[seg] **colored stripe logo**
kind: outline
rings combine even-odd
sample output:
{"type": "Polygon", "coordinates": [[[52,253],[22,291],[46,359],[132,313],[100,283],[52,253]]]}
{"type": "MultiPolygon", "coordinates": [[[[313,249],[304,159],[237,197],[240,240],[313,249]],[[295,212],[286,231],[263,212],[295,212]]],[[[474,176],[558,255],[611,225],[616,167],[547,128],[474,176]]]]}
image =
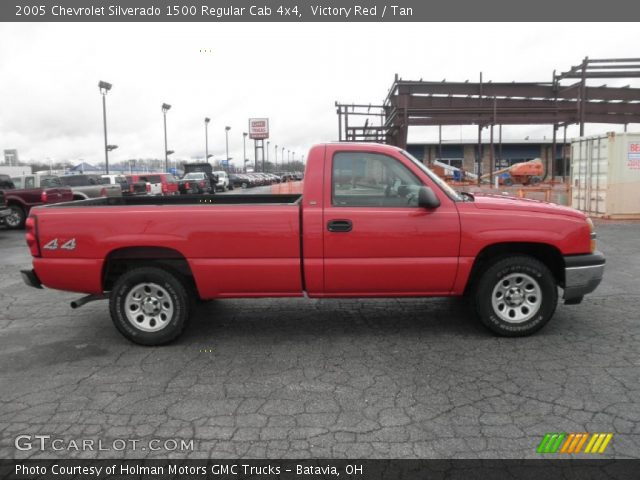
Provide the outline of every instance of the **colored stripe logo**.
{"type": "Polygon", "coordinates": [[[610,442],[613,437],[613,433],[547,433],[538,446],[536,451],[540,454],[578,454],[582,453],[587,454],[600,454],[604,453],[610,442]]]}

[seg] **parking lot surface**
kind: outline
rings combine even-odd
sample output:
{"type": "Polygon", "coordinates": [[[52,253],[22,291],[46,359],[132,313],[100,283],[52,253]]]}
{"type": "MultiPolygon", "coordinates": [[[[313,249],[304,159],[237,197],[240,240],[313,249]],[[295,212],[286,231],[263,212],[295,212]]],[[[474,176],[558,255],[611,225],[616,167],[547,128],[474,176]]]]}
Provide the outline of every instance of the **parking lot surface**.
{"type": "Polygon", "coordinates": [[[183,337],[165,347],[141,347],[125,341],[111,324],[106,302],[95,302],[73,311],[68,302],[80,295],[26,288],[17,270],[30,267],[30,257],[21,232],[0,230],[0,458],[307,457],[334,458],[537,458],[536,447],[546,432],[614,432],[604,457],[639,457],[640,448],[640,223],[598,223],[599,247],[607,257],[606,277],[599,289],[579,306],[559,305],[553,320],[534,337],[510,339],[494,337],[468,315],[463,303],[454,299],[311,300],[301,299],[225,300],[202,304],[183,337]],[[47,435],[64,440],[61,450],[15,449],[17,435],[47,435]],[[107,450],[74,450],[69,441],[101,440],[107,450]],[[137,449],[112,449],[116,439],[140,439],[137,449]],[[193,448],[186,451],[172,450],[172,439],[194,439],[193,448]],[[161,449],[152,451],[148,446],[151,439],[160,440],[161,449]]]}

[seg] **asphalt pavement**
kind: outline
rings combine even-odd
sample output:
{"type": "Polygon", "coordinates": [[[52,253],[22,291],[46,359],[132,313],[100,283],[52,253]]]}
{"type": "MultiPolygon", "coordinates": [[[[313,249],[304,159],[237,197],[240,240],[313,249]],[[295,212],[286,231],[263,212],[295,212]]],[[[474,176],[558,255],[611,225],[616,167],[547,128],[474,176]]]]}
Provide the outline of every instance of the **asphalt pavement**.
{"type": "Polygon", "coordinates": [[[553,320],[533,337],[510,339],[494,337],[473,319],[459,300],[449,299],[316,300],[300,299],[224,300],[201,305],[184,335],[170,346],[146,348],[129,343],[113,327],[104,300],[72,311],[68,303],[79,295],[24,287],[18,272],[31,264],[23,233],[0,228],[0,458],[146,458],[187,457],[302,458],[538,458],[536,447],[547,432],[609,432],[615,435],[601,457],[640,457],[640,223],[598,223],[599,247],[607,256],[605,279],[599,289],[577,306],[559,305],[553,320]]]}

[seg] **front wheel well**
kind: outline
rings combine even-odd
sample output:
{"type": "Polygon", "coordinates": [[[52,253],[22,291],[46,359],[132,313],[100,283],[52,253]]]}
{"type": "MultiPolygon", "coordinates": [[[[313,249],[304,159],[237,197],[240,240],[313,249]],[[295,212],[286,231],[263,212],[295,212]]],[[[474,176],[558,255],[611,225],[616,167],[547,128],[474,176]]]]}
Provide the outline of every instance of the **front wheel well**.
{"type": "Polygon", "coordinates": [[[190,266],[185,257],[178,251],[173,249],[161,247],[127,247],[112,251],[107,256],[103,268],[102,281],[103,291],[110,291],[120,276],[129,271],[137,268],[154,266],[163,269],[176,276],[189,289],[197,295],[198,291],[195,282],[190,266]]]}
{"type": "Polygon", "coordinates": [[[563,286],[565,279],[565,265],[562,253],[555,247],[549,244],[539,243],[516,242],[489,245],[482,249],[476,257],[465,290],[465,294],[469,293],[480,276],[487,266],[492,263],[501,258],[516,255],[528,255],[542,262],[552,273],[558,285],[563,286]]]}

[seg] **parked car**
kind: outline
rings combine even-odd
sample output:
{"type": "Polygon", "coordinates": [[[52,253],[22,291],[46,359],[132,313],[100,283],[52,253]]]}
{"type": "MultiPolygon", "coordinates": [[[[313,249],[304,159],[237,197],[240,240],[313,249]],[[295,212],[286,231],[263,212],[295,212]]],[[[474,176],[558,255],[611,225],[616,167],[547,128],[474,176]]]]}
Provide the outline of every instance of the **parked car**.
{"type": "Polygon", "coordinates": [[[95,174],[78,174],[76,175],[65,175],[59,177],[61,183],[71,188],[73,192],[73,200],[85,200],[90,198],[122,196],[122,191],[120,185],[111,185],[108,178],[103,178],[99,175],[95,174]]]}
{"type": "Polygon", "coordinates": [[[204,173],[208,178],[210,183],[214,188],[211,189],[211,193],[215,193],[216,188],[214,187],[218,184],[218,177],[214,171],[212,165],[206,162],[201,162],[199,163],[187,163],[183,164],[184,175],[191,173],[198,172],[204,173]]]}
{"type": "Polygon", "coordinates": [[[177,198],[127,197],[99,200],[81,207],[72,203],[38,208],[28,218],[26,240],[33,258],[33,269],[21,272],[28,285],[90,294],[74,302],[75,307],[98,298],[109,298],[111,317],[118,330],[131,341],[147,345],[164,344],[180,336],[193,310],[190,299],[277,297],[379,297],[468,296],[481,323],[500,336],[525,336],[540,330],[552,317],[558,300],[558,287],[562,287],[565,304],[577,304],[601,283],[606,258],[596,251],[594,225],[585,214],[571,208],[513,197],[458,193],[407,152],[389,145],[334,143],[313,147],[308,156],[303,195],[224,195],[209,204],[177,198]],[[41,245],[70,243],[74,246],[43,249],[41,245]]]}
{"type": "Polygon", "coordinates": [[[230,185],[229,179],[228,175],[226,171],[214,171],[213,174],[217,176],[218,179],[215,185],[216,190],[221,191],[227,191],[229,189],[230,185]]]}
{"type": "Polygon", "coordinates": [[[140,181],[137,182],[129,181],[125,175],[119,174],[105,174],[100,176],[108,181],[110,185],[119,185],[121,188],[122,195],[145,195],[148,193],[147,190],[146,182],[140,181]]]}
{"type": "Polygon", "coordinates": [[[169,173],[146,173],[144,174],[137,174],[127,175],[128,181],[139,182],[144,182],[149,184],[148,190],[151,195],[175,195],[179,194],[179,187],[177,178],[173,175],[169,173]]]}
{"type": "Polygon", "coordinates": [[[229,182],[230,188],[247,188],[252,186],[250,181],[247,175],[243,174],[237,174],[229,173],[229,182]]]}
{"type": "MultiPolygon", "coordinates": [[[[5,200],[4,191],[0,190],[0,224],[4,224],[4,218],[12,214],[12,210],[7,207],[6,204],[5,200]]],[[[0,179],[0,187],[1,189],[1,177],[0,179]]]]}
{"type": "Polygon", "coordinates": [[[8,228],[17,229],[23,228],[27,217],[31,209],[36,206],[47,204],[71,201],[73,197],[71,189],[62,185],[57,176],[45,174],[30,174],[10,178],[2,176],[0,182],[0,187],[3,191],[4,202],[10,211],[8,215],[3,216],[2,221],[8,228]]]}
{"type": "Polygon", "coordinates": [[[179,181],[180,192],[183,193],[205,194],[211,193],[214,189],[211,185],[209,177],[203,172],[193,172],[185,174],[179,181]]]}

